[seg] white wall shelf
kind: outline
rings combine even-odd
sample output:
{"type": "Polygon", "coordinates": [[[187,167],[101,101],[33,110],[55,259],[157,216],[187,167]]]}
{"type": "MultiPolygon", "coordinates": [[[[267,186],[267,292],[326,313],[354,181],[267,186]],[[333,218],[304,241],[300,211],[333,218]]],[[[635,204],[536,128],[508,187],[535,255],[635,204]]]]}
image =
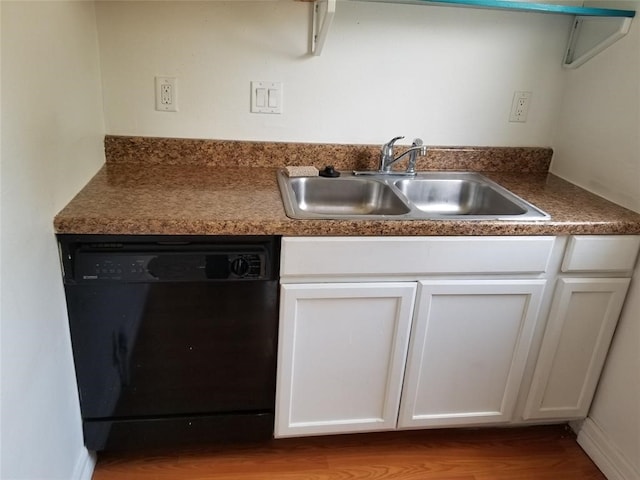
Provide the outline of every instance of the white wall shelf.
{"type": "Polygon", "coordinates": [[[332,23],[336,8],[336,0],[314,0],[312,25],[313,25],[311,44],[312,53],[317,56],[321,54],[331,23],[332,23]]]}
{"type": "MultiPolygon", "coordinates": [[[[628,33],[631,23],[631,19],[635,17],[636,11],[632,10],[534,3],[508,0],[361,0],[372,2],[433,6],[447,6],[516,11],[521,12],[571,15],[575,17],[563,64],[566,68],[576,68],[614,43],[628,33]]],[[[336,0],[315,0],[313,11],[312,51],[314,55],[320,55],[336,10],[336,0]]]]}

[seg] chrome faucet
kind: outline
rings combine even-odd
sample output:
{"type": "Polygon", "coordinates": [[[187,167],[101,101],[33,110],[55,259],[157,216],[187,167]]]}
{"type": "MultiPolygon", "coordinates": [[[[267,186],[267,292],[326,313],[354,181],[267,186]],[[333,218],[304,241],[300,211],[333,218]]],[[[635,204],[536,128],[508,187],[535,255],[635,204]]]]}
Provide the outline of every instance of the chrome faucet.
{"type": "Polygon", "coordinates": [[[380,162],[378,173],[387,174],[391,173],[391,166],[398,161],[407,155],[409,155],[409,160],[407,168],[404,174],[409,175],[415,175],[415,168],[418,155],[419,156],[425,156],[427,152],[427,146],[423,145],[423,141],[421,139],[417,138],[413,141],[412,146],[404,152],[396,157],[394,157],[394,150],[395,142],[403,138],[403,136],[398,136],[383,145],[381,149],[380,162]]]}

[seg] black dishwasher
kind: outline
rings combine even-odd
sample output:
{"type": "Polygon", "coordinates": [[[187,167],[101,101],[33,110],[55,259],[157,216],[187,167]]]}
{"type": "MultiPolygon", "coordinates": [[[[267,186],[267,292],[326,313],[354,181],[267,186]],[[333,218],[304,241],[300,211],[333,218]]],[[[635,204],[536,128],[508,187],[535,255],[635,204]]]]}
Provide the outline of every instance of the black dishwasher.
{"type": "Polygon", "coordinates": [[[91,450],[108,450],[176,446],[198,443],[270,439],[273,433],[277,342],[279,238],[268,236],[239,237],[59,235],[70,329],[86,446],[91,450]]]}

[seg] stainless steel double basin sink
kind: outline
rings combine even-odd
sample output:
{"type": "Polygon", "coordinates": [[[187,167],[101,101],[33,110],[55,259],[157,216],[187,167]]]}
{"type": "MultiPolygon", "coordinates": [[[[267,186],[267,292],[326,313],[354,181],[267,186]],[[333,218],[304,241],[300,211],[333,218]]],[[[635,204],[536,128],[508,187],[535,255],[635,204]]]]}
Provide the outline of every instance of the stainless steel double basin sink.
{"type": "Polygon", "coordinates": [[[491,180],[476,172],[419,172],[414,176],[398,176],[391,174],[374,174],[358,175],[343,172],[339,178],[309,177],[289,177],[284,170],[279,170],[277,176],[286,215],[294,219],[429,220],[549,220],[549,215],[491,180]]]}

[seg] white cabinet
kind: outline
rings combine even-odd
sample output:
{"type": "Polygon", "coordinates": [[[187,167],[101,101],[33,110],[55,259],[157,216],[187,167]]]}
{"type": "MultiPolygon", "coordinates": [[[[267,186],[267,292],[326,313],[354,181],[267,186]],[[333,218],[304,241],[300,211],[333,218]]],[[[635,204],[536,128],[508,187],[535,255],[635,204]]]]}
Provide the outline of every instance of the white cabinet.
{"type": "Polygon", "coordinates": [[[542,295],[545,280],[443,280],[439,281],[421,281],[411,337],[411,341],[398,424],[398,428],[412,428],[506,422],[510,420],[516,402],[542,295]]]}
{"type": "Polygon", "coordinates": [[[624,301],[640,245],[640,236],[575,236],[570,238],[561,268],[561,276],[558,280],[523,417],[527,419],[543,419],[566,420],[583,418],[587,415],[624,301]]]}
{"type": "Polygon", "coordinates": [[[548,267],[555,242],[554,237],[323,237],[283,239],[281,270],[281,301],[275,437],[387,430],[397,428],[402,394],[401,428],[425,425],[423,415],[433,413],[432,425],[458,425],[509,421],[522,376],[545,280],[542,276],[548,267]],[[404,377],[412,321],[417,336],[411,357],[410,380],[404,377]],[[418,280],[421,306],[417,316],[413,317],[418,280]]]}
{"type": "Polygon", "coordinates": [[[640,244],[638,236],[513,237],[323,237],[283,238],[281,265],[281,301],[275,436],[279,437],[416,428],[570,420],[586,416],[624,300],[640,244]],[[545,285],[555,286],[555,291],[546,291],[545,285]]]}
{"type": "Polygon", "coordinates": [[[616,325],[619,317],[630,281],[630,278],[561,278],[558,282],[544,338],[526,406],[524,417],[528,419],[563,419],[582,418],[587,415],[616,325]]]}
{"type": "Polygon", "coordinates": [[[416,288],[415,282],[399,283],[310,284],[283,285],[281,292],[281,319],[279,335],[278,379],[275,437],[386,430],[395,428],[416,288]]]}

